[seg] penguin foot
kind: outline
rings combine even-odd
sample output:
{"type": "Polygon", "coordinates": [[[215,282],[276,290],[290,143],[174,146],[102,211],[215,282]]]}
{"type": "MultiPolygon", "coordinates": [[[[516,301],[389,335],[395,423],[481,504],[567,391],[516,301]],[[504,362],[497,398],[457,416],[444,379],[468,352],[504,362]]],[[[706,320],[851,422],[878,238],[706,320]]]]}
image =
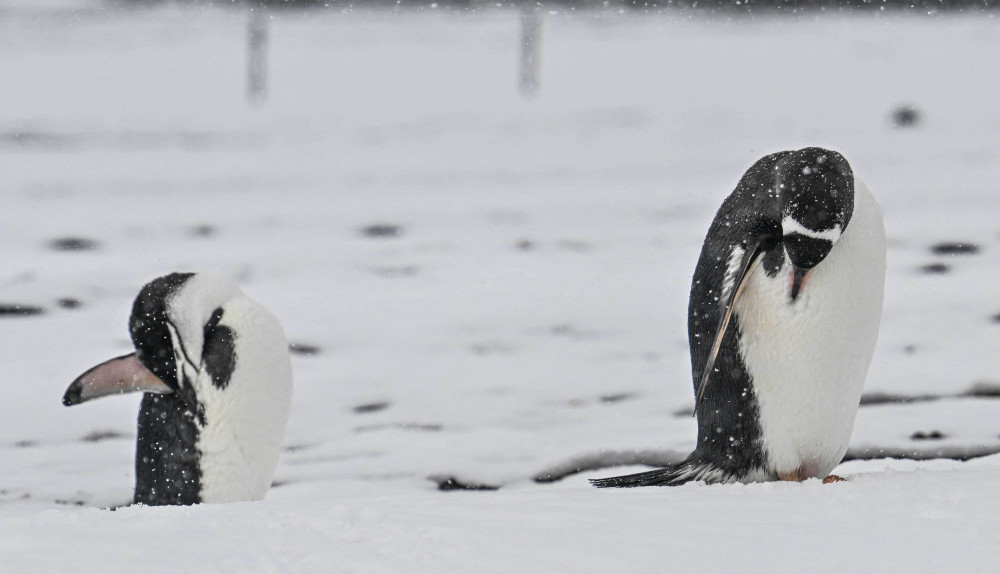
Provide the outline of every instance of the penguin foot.
{"type": "Polygon", "coordinates": [[[846,478],[836,475],[832,475],[832,474],[823,479],[822,484],[829,484],[839,482],[846,482],[847,480],[846,478]]]}

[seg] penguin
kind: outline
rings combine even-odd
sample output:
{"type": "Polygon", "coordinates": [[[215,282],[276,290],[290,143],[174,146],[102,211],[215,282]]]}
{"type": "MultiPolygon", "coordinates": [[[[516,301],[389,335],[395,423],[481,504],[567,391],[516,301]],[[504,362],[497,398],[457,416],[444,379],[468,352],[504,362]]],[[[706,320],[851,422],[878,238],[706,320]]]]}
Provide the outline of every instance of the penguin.
{"type": "Polygon", "coordinates": [[[596,487],[672,486],[700,480],[706,483],[823,480],[827,482],[843,480],[830,474],[846,453],[880,325],[886,262],[884,225],[878,203],[841,153],[813,147],[770,154],[752,165],[720,207],[711,224],[692,279],[688,313],[688,332],[698,431],[696,447],[688,457],[676,465],[630,475],[592,480],[596,487]]]}
{"type": "Polygon", "coordinates": [[[106,361],[80,375],[66,390],[62,404],[72,406],[107,395],[144,391],[138,418],[134,503],[153,506],[261,500],[270,488],[290,412],[292,373],[287,341],[279,322],[268,310],[242,293],[231,280],[210,274],[173,273],[148,282],[135,298],[128,327],[136,352],[106,361]]]}

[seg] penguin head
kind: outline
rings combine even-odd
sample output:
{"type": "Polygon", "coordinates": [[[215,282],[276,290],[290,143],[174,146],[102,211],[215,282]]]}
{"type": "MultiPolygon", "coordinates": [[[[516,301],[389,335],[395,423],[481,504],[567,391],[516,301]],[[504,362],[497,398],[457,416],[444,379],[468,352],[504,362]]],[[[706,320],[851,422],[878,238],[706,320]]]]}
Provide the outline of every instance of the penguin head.
{"type": "Polygon", "coordinates": [[[782,241],[785,252],[794,269],[791,297],[795,301],[804,275],[825,258],[848,225],[853,212],[854,196],[854,179],[851,167],[842,155],[834,151],[814,147],[790,152],[775,164],[775,187],[777,191],[781,217],[782,241]]]}
{"type": "MultiPolygon", "coordinates": [[[[194,274],[188,273],[173,273],[156,279],[143,286],[135,299],[129,321],[129,329],[137,360],[167,387],[173,392],[177,392],[193,410],[197,413],[197,398],[192,388],[188,387],[183,390],[179,382],[177,366],[178,361],[173,342],[176,332],[172,336],[168,316],[168,302],[194,274]]],[[[170,308],[176,315],[177,308],[174,304],[170,308]]]]}
{"type": "MultiPolygon", "coordinates": [[[[236,365],[236,344],[231,317],[227,316],[227,307],[242,294],[234,283],[225,278],[206,274],[174,273],[156,279],[144,286],[134,301],[129,327],[138,360],[176,394],[181,397],[204,424],[204,409],[211,390],[225,390],[236,365]]],[[[241,335],[252,339],[254,332],[249,330],[241,335]]]]}

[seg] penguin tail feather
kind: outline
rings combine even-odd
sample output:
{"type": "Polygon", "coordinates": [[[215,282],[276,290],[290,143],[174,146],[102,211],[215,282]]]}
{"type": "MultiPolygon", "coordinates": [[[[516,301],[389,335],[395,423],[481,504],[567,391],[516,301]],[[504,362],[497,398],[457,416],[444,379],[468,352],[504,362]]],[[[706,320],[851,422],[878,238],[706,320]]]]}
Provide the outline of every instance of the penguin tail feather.
{"type": "Polygon", "coordinates": [[[683,461],[684,462],[668,467],[628,475],[590,480],[592,485],[599,488],[625,488],[649,486],[675,486],[694,481],[703,481],[707,483],[721,483],[732,482],[737,479],[713,464],[702,462],[683,461]]]}

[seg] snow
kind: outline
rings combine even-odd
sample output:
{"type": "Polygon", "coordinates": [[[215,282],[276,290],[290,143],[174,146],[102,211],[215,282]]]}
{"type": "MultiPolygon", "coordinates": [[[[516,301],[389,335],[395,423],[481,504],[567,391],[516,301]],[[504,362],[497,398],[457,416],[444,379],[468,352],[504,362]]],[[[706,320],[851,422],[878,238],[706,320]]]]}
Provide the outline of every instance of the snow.
{"type": "Polygon", "coordinates": [[[0,411],[0,548],[6,571],[33,571],[458,572],[663,570],[666,565],[710,571],[992,571],[1000,558],[999,456],[958,461],[857,460],[837,468],[849,482],[598,491],[585,481],[640,466],[579,473],[554,484],[535,484],[533,476],[574,461],[650,451],[668,459],[691,449],[695,434],[685,320],[687,291],[702,237],[717,206],[753,160],[773,151],[821,144],[842,151],[882,204],[889,245],[885,311],[866,393],[941,399],[861,407],[849,453],[926,456],[1000,450],[1000,400],[965,395],[975,385],[1000,386],[998,264],[1000,82],[995,82],[1000,30],[988,16],[831,15],[755,20],[680,13],[546,12],[541,21],[540,91],[530,100],[518,94],[518,14],[512,10],[275,12],[271,17],[268,97],[259,107],[245,102],[247,15],[241,10],[167,4],[140,10],[117,10],[82,1],[0,2],[0,262],[0,303],[44,305],[41,317],[0,317],[4,335],[0,411]],[[293,356],[296,395],[275,486],[263,502],[181,508],[123,507],[131,497],[137,396],[111,397],[66,410],[59,400],[68,383],[95,363],[130,351],[126,324],[132,299],[146,281],[176,269],[224,273],[279,317],[292,343],[318,347],[318,354],[293,356]],[[450,476],[499,491],[440,492],[432,479],[450,476]],[[938,242],[976,242],[978,255],[933,255],[938,242]],[[906,104],[920,111],[914,127],[894,127],[891,113],[906,104]],[[93,239],[94,250],[56,250],[53,239],[93,239]],[[362,230],[376,224],[399,225],[399,236],[372,238],[362,230]],[[927,264],[946,264],[947,273],[922,273],[927,264]],[[941,440],[912,440],[937,430],[941,440]]]}

